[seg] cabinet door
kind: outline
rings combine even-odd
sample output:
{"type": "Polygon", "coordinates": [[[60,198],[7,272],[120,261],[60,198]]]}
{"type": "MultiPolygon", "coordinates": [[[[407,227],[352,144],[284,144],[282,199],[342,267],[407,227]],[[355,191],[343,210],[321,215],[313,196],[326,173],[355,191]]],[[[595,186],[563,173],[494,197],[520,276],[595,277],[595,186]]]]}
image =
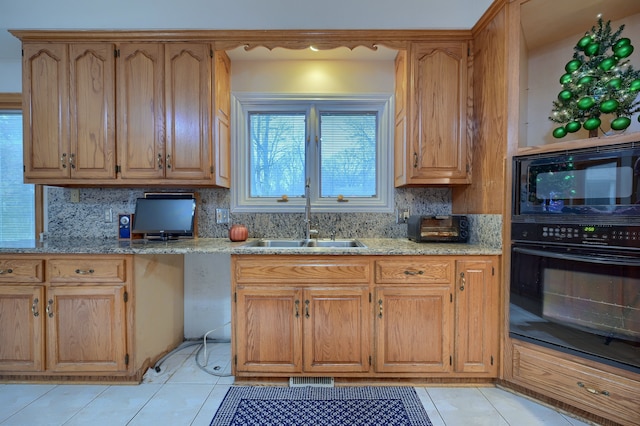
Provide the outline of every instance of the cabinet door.
{"type": "Polygon", "coordinates": [[[114,49],[113,44],[96,43],[94,44],[70,44],[70,64],[70,142],[69,165],[72,178],[99,179],[115,179],[115,68],[114,49]]]}
{"type": "Polygon", "coordinates": [[[303,350],[304,372],[369,372],[371,321],[369,294],[368,288],[337,288],[335,289],[310,289],[304,291],[303,350]]]}
{"type": "Polygon", "coordinates": [[[117,63],[117,119],[118,159],[122,179],[142,179],[163,178],[165,173],[164,133],[165,129],[164,92],[164,49],[161,43],[125,43],[118,46],[119,56],[117,63]]]}
{"type": "Polygon", "coordinates": [[[456,338],[455,368],[457,372],[480,373],[490,373],[497,374],[498,360],[498,351],[499,309],[496,273],[497,266],[492,259],[485,260],[461,260],[456,262],[457,281],[455,290],[456,306],[456,338]]]}
{"type": "Polygon", "coordinates": [[[215,89],[214,96],[214,145],[215,149],[214,158],[214,176],[215,184],[219,186],[229,188],[231,184],[230,155],[231,148],[230,141],[230,83],[231,63],[229,58],[224,51],[217,51],[214,55],[214,85],[215,89]]]}
{"type": "Polygon", "coordinates": [[[70,176],[69,158],[70,154],[69,141],[69,119],[68,48],[66,44],[46,43],[23,43],[23,99],[24,155],[25,179],[60,178],[66,178],[70,176]]]}
{"type": "Polygon", "coordinates": [[[376,318],[376,372],[403,372],[412,373],[435,372],[447,372],[451,370],[452,339],[453,333],[451,293],[448,286],[425,286],[417,288],[395,287],[385,287],[377,289],[374,301],[374,310],[376,318]]]}
{"type": "Polygon", "coordinates": [[[165,45],[165,88],[166,110],[166,154],[165,163],[167,179],[184,179],[207,180],[211,178],[212,166],[212,143],[211,124],[212,93],[211,80],[212,70],[211,47],[207,44],[178,43],[165,45]]]}
{"type": "Polygon", "coordinates": [[[44,286],[40,285],[33,286],[27,285],[0,285],[0,371],[23,371],[27,372],[42,371],[44,367],[44,329],[43,325],[44,313],[44,286]]]}
{"type": "Polygon", "coordinates": [[[51,286],[47,291],[46,309],[47,321],[47,369],[56,372],[123,372],[127,369],[125,287],[120,285],[114,286],[107,285],[97,286],[86,285],[78,286],[51,286]]]}
{"type": "Polygon", "coordinates": [[[471,174],[470,169],[471,165],[467,132],[468,77],[467,62],[467,42],[439,42],[437,43],[417,43],[412,45],[412,60],[413,83],[411,111],[412,115],[412,149],[407,153],[411,162],[410,183],[469,183],[471,174]]]}
{"type": "Polygon", "coordinates": [[[302,291],[298,289],[286,288],[243,288],[237,290],[235,340],[237,359],[237,370],[241,372],[261,372],[265,373],[280,372],[293,373],[302,371],[302,331],[301,327],[303,311],[302,302],[302,291]]]}
{"type": "Polygon", "coordinates": [[[395,99],[394,156],[394,182],[395,186],[400,186],[407,183],[407,166],[408,162],[407,155],[407,89],[408,74],[407,63],[407,50],[400,50],[395,59],[395,89],[394,93],[395,99]]]}

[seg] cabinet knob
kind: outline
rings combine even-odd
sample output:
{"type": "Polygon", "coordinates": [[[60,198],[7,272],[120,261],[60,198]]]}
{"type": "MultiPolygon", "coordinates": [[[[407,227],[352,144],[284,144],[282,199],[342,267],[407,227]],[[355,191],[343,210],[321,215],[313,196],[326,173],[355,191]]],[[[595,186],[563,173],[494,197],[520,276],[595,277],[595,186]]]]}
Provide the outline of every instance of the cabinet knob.
{"type": "Polygon", "coordinates": [[[608,396],[611,394],[607,391],[599,391],[593,388],[591,388],[587,387],[584,383],[580,382],[577,382],[577,385],[582,388],[583,388],[590,393],[597,395],[599,394],[601,395],[608,396]]]}
{"type": "Polygon", "coordinates": [[[295,317],[298,318],[299,316],[299,306],[300,302],[299,300],[295,300],[294,305],[295,303],[295,317]]]}
{"type": "Polygon", "coordinates": [[[466,283],[465,273],[463,272],[461,272],[460,275],[460,290],[463,291],[464,291],[466,283]]]}
{"type": "Polygon", "coordinates": [[[66,159],[67,154],[65,153],[63,153],[60,159],[61,163],[61,165],[63,169],[67,167],[66,161],[67,163],[67,157],[66,159]]]}
{"type": "Polygon", "coordinates": [[[93,274],[95,271],[93,269],[85,270],[77,269],[76,268],[75,273],[81,275],[86,275],[93,274]]]}
{"type": "Polygon", "coordinates": [[[31,310],[34,317],[38,317],[39,315],[38,307],[39,299],[37,298],[35,298],[33,302],[31,310]]]}
{"type": "Polygon", "coordinates": [[[54,314],[53,313],[53,303],[54,303],[53,299],[49,299],[47,304],[46,311],[48,317],[52,318],[54,314]]]}
{"type": "Polygon", "coordinates": [[[382,299],[379,299],[378,303],[379,305],[379,310],[378,317],[381,318],[383,317],[383,303],[382,299]]]}
{"type": "Polygon", "coordinates": [[[10,267],[9,269],[0,270],[0,275],[9,274],[13,273],[13,271],[10,267]]]}
{"type": "Polygon", "coordinates": [[[163,169],[163,163],[162,154],[158,154],[157,165],[158,163],[158,169],[163,169]]]}
{"type": "Polygon", "coordinates": [[[406,275],[423,275],[424,273],[425,272],[421,270],[417,271],[413,271],[405,270],[404,273],[406,275]]]}
{"type": "Polygon", "coordinates": [[[170,169],[171,167],[171,156],[168,154],[167,153],[166,160],[166,165],[167,169],[170,169]]]}
{"type": "Polygon", "coordinates": [[[310,302],[309,300],[305,300],[305,317],[308,318],[310,317],[309,310],[309,306],[310,302]]]}

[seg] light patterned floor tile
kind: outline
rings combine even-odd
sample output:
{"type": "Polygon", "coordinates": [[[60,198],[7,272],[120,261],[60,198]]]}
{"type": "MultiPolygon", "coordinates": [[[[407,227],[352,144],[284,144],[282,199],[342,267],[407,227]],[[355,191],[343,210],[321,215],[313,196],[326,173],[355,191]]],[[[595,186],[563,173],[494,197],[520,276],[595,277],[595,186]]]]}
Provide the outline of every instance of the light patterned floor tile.
{"type": "Polygon", "coordinates": [[[150,401],[138,412],[128,425],[133,426],[166,425],[177,426],[190,425],[197,415],[213,388],[213,386],[204,384],[174,384],[168,383],[163,385],[150,401]]]}

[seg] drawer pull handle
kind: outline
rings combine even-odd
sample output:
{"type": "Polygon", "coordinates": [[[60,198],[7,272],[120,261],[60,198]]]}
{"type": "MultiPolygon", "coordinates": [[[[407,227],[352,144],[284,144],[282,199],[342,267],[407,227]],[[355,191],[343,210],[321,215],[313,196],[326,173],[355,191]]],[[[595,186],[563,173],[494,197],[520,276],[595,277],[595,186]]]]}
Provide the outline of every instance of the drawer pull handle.
{"type": "Polygon", "coordinates": [[[76,269],[75,272],[77,274],[83,275],[92,274],[95,272],[93,269],[85,270],[76,269]]]}
{"type": "Polygon", "coordinates": [[[460,290],[463,291],[464,291],[466,283],[465,273],[463,272],[461,272],[460,275],[460,290]]]}
{"type": "Polygon", "coordinates": [[[9,268],[9,269],[4,270],[0,270],[0,275],[6,274],[10,274],[13,273],[13,270],[9,268]]]}
{"type": "Polygon", "coordinates": [[[584,383],[580,382],[577,382],[577,385],[582,388],[591,393],[596,395],[600,394],[605,396],[609,396],[611,394],[607,391],[599,391],[593,388],[586,387],[584,383]]]}
{"type": "Polygon", "coordinates": [[[382,299],[379,299],[378,303],[379,305],[379,310],[378,317],[381,318],[383,317],[383,303],[382,299]]]}
{"type": "Polygon", "coordinates": [[[298,318],[300,316],[299,311],[299,306],[300,302],[299,300],[295,300],[295,317],[298,318]]]}
{"type": "Polygon", "coordinates": [[[163,169],[163,163],[162,154],[159,153],[158,156],[157,161],[158,169],[161,170],[163,169]]]}
{"type": "Polygon", "coordinates": [[[34,317],[38,317],[39,315],[38,307],[39,299],[37,298],[35,298],[33,302],[31,310],[34,317]]]}
{"type": "Polygon", "coordinates": [[[404,273],[406,275],[423,275],[424,273],[425,272],[421,270],[417,271],[413,271],[405,270],[404,273]]]}
{"type": "Polygon", "coordinates": [[[309,310],[309,306],[310,302],[309,300],[305,300],[305,317],[308,318],[310,317],[309,310]]]}
{"type": "Polygon", "coordinates": [[[52,318],[53,316],[53,299],[49,299],[48,302],[46,309],[46,314],[47,312],[48,317],[52,318]]]}

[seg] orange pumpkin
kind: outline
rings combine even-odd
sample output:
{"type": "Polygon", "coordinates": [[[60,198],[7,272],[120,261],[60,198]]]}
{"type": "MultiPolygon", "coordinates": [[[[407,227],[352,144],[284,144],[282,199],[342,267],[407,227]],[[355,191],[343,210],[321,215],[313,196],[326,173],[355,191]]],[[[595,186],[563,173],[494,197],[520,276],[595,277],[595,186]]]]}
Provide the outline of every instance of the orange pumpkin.
{"type": "Polygon", "coordinates": [[[245,241],[248,237],[248,230],[246,226],[241,224],[233,224],[229,230],[229,239],[234,242],[239,241],[245,241]]]}

